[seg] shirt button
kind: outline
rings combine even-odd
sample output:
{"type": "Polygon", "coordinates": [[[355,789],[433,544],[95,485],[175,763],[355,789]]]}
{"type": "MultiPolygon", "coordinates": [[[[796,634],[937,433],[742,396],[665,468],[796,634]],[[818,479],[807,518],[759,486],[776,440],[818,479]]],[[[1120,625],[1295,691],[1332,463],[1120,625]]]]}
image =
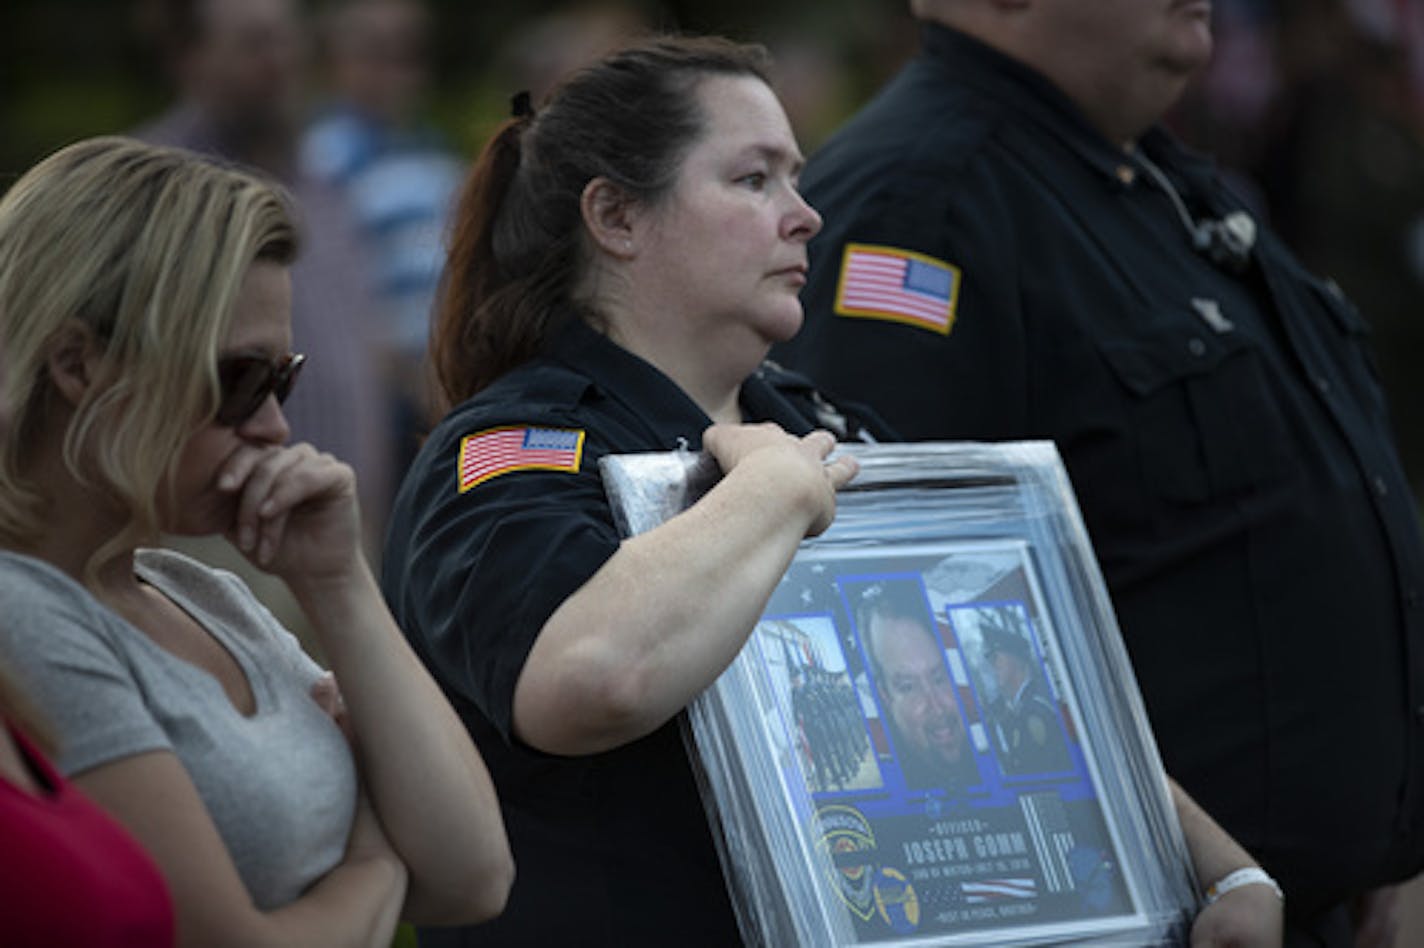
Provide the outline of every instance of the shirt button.
{"type": "Polygon", "coordinates": [[[1420,603],[1420,595],[1418,589],[1411,587],[1405,590],[1405,603],[1407,607],[1412,609],[1418,607],[1420,603]]]}
{"type": "Polygon", "coordinates": [[[1424,721],[1424,705],[1420,705],[1415,707],[1415,715],[1417,720],[1424,721]]]}
{"type": "Polygon", "coordinates": [[[1382,498],[1387,496],[1389,492],[1389,487],[1382,475],[1375,474],[1372,479],[1371,483],[1376,494],[1382,498]]]}
{"type": "Polygon", "coordinates": [[[1187,347],[1190,354],[1199,358],[1205,355],[1207,348],[1206,344],[1200,337],[1194,337],[1188,341],[1187,347]]]}
{"type": "Polygon", "coordinates": [[[1314,379],[1314,383],[1318,391],[1323,395],[1329,395],[1331,390],[1331,385],[1328,379],[1322,376],[1318,376],[1314,379]]]}

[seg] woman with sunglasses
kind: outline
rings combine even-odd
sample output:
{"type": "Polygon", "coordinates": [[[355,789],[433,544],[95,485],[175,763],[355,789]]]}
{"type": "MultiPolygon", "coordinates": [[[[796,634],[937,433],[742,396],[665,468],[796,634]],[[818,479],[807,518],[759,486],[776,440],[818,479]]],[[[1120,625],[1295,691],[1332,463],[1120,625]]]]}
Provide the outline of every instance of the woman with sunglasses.
{"type": "Polygon", "coordinates": [[[513,874],[501,817],[483,762],[438,689],[410,652],[384,605],[362,554],[353,474],[346,465],[305,445],[289,445],[280,402],[292,389],[303,360],[291,350],[289,266],[297,246],[292,222],[279,194],[258,178],[176,151],[111,137],[70,145],[32,169],[0,201],[0,357],[14,415],[0,445],[0,546],[0,652],[58,730],[61,769],[149,848],[173,892],[180,945],[387,945],[399,916],[440,925],[481,920],[500,911],[513,874]],[[254,564],[284,580],[303,609],[340,692],[236,578],[152,545],[162,533],[226,535],[254,564]]]}

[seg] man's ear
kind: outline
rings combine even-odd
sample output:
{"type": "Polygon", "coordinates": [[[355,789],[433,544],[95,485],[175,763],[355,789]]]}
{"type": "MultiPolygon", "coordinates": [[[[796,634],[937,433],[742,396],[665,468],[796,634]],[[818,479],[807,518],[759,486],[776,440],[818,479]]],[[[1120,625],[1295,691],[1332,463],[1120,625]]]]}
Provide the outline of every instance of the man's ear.
{"type": "Polygon", "coordinates": [[[70,320],[61,329],[53,342],[46,363],[47,371],[54,387],[71,407],[77,406],[83,399],[92,383],[100,349],[92,332],[88,327],[78,321],[70,320]]]}
{"type": "Polygon", "coordinates": [[[581,215],[591,238],[597,246],[613,257],[626,260],[634,256],[637,249],[635,224],[639,208],[636,202],[622,189],[606,178],[597,177],[588,182],[581,195],[580,204],[581,215]]]}

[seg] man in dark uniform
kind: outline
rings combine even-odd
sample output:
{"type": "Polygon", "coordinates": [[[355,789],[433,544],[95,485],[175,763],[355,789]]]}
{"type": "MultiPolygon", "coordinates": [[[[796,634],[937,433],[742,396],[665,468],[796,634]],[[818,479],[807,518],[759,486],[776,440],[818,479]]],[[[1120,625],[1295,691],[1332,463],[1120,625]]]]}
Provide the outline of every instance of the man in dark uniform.
{"type": "Polygon", "coordinates": [[[1349,945],[1352,908],[1387,905],[1389,886],[1418,872],[1424,860],[1424,612],[1424,560],[1415,508],[1392,443],[1361,317],[1332,284],[1312,276],[1223,186],[1212,165],[1155,125],[1210,54],[1209,3],[1183,0],[912,0],[923,27],[923,53],[812,159],[801,184],[827,224],[812,246],[806,330],[778,359],[807,372],[831,392],[868,402],[911,439],[1054,439],[1067,464],[1114,601],[1168,771],[1285,885],[1291,944],[1349,945]]]}
{"type": "Polygon", "coordinates": [[[1042,675],[1037,669],[1027,641],[1012,629],[991,624],[983,632],[983,651],[986,662],[993,671],[998,688],[998,695],[988,708],[990,726],[1001,766],[1011,775],[1036,774],[1067,770],[1071,764],[1055,702],[1042,675]]]}

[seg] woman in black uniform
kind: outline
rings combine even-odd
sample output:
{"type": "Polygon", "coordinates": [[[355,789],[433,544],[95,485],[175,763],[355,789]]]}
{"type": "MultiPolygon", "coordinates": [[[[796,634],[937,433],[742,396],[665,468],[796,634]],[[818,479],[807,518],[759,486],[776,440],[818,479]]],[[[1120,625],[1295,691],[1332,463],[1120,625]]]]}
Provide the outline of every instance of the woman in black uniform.
{"type": "Polygon", "coordinates": [[[535,115],[517,96],[516,115],[495,134],[473,171],[459,205],[432,355],[450,412],[428,439],[399,493],[385,556],[384,589],[404,629],[451,698],[485,754],[501,797],[519,871],[504,917],[477,929],[423,930],[422,945],[733,945],[740,940],[676,718],[736,655],[802,538],[825,529],[834,514],[834,491],[854,475],[853,461],[826,461],[835,438],[813,428],[758,370],[770,346],[799,329],[807,243],[821,222],[795,188],[802,159],[784,112],[766,81],[763,51],[714,39],[665,39],[622,51],[572,77],[535,115]],[[711,451],[727,476],[690,510],[645,535],[620,543],[596,469],[603,454],[675,449],[682,444],[711,451]]]}
{"type": "MultiPolygon", "coordinates": [[[[398,496],[384,559],[383,585],[393,611],[478,742],[500,794],[518,874],[504,915],[477,928],[420,930],[421,946],[731,946],[741,941],[676,718],[738,652],[802,538],[825,529],[834,514],[834,492],[855,473],[850,459],[825,462],[835,440],[806,419],[837,425],[848,420],[762,358],[801,325],[807,244],[821,220],[796,192],[801,157],[781,106],[767,84],[762,50],[709,39],[667,39],[622,51],[571,78],[536,115],[524,100],[487,146],[460,199],[432,353],[449,411],[417,457],[398,496]],[[675,449],[680,445],[711,451],[727,476],[696,506],[653,531],[620,544],[596,467],[603,454],[675,449]]],[[[1200,878],[1227,880],[1194,926],[1201,944],[1278,944],[1281,906],[1265,881],[1246,853],[1174,786],[1178,812],[1200,878]]]]}

